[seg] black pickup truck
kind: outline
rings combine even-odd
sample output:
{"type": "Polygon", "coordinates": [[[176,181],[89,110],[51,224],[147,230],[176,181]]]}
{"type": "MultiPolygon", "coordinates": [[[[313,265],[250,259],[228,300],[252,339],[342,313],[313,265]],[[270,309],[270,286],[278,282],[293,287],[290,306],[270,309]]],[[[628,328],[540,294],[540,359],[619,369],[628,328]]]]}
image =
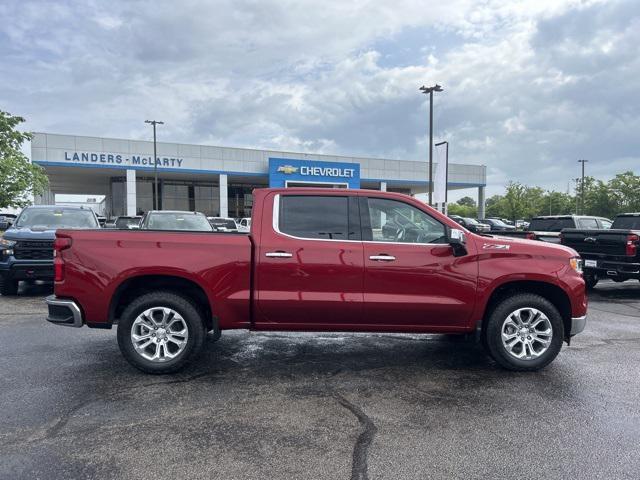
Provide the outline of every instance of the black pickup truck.
{"type": "Polygon", "coordinates": [[[606,230],[594,229],[563,229],[561,236],[561,243],[572,248],[578,252],[583,259],[584,276],[588,288],[593,288],[601,278],[609,278],[615,281],[620,282],[630,279],[640,279],[640,213],[624,213],[616,217],[611,228],[606,230]]]}
{"type": "Polygon", "coordinates": [[[553,243],[560,243],[560,232],[566,229],[606,229],[610,228],[612,224],[611,220],[602,217],[570,215],[556,215],[554,216],[541,216],[533,217],[526,231],[490,231],[491,234],[537,240],[553,243]]]}

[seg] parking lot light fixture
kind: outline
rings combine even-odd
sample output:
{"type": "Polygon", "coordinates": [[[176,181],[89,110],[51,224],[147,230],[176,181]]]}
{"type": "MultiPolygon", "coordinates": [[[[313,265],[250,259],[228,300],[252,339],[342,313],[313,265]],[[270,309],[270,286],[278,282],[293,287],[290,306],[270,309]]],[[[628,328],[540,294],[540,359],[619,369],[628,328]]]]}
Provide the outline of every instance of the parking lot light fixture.
{"type": "Polygon", "coordinates": [[[153,125],[153,153],[154,175],[154,210],[158,210],[158,184],[157,161],[157,153],[156,130],[156,125],[161,125],[165,122],[154,120],[145,120],[145,123],[153,125]]]}
{"type": "Polygon", "coordinates": [[[444,89],[439,85],[437,84],[431,87],[422,86],[418,89],[423,93],[429,95],[429,105],[430,103],[429,112],[429,174],[428,197],[428,201],[429,205],[432,205],[433,184],[433,176],[432,178],[433,170],[433,92],[440,92],[444,89]]]}

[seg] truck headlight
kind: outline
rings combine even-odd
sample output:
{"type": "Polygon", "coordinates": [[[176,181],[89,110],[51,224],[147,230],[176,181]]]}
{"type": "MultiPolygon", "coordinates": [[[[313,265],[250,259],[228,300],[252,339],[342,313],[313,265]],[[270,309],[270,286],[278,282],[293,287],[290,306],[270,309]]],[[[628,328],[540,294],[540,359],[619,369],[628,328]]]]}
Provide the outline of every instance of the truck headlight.
{"type": "Polygon", "coordinates": [[[577,257],[572,257],[569,262],[571,267],[577,272],[580,274],[584,273],[583,272],[583,262],[581,258],[577,257]]]}

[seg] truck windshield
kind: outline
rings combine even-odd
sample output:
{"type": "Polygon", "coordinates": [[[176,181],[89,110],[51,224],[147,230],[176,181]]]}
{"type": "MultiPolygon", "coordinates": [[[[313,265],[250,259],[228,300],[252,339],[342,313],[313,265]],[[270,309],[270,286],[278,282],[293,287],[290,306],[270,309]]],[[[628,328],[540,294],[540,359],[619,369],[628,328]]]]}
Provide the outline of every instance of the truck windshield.
{"type": "Polygon", "coordinates": [[[539,219],[533,218],[528,229],[528,230],[532,231],[536,231],[559,232],[565,228],[575,228],[575,224],[572,218],[553,218],[539,219]]]}
{"type": "Polygon", "coordinates": [[[612,228],[617,229],[623,229],[640,230],[640,216],[625,216],[621,217],[616,217],[613,223],[612,228]]]}
{"type": "Polygon", "coordinates": [[[32,228],[37,227],[57,229],[60,228],[70,228],[85,229],[100,228],[93,211],[87,210],[62,208],[26,208],[19,216],[15,224],[16,227],[28,227],[32,228]]]}
{"type": "Polygon", "coordinates": [[[150,214],[147,223],[147,229],[158,230],[176,230],[199,231],[205,231],[209,232],[213,231],[212,227],[204,215],[187,212],[182,213],[178,212],[160,212],[150,214]]]}

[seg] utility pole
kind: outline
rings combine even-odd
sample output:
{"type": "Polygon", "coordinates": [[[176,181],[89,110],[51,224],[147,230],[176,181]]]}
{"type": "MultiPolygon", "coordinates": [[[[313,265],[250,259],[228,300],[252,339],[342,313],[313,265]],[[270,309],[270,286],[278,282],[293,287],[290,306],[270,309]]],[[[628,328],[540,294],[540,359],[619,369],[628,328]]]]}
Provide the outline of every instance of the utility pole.
{"type": "Polygon", "coordinates": [[[154,173],[154,210],[158,210],[158,183],[157,160],[157,152],[156,129],[156,125],[161,125],[165,123],[161,121],[151,120],[145,120],[145,123],[153,125],[153,151],[154,173]]]}
{"type": "Polygon", "coordinates": [[[584,183],[585,173],[585,163],[589,161],[585,159],[581,159],[577,161],[582,164],[581,188],[581,214],[584,215],[585,208],[584,207],[585,203],[584,202],[585,187],[584,183]]]}
{"type": "Polygon", "coordinates": [[[433,110],[433,92],[439,92],[444,91],[440,85],[436,84],[434,87],[428,87],[422,86],[419,90],[425,94],[429,94],[430,107],[429,112],[429,174],[428,197],[428,201],[429,205],[432,205],[433,181],[433,110]]]}
{"type": "MultiPolygon", "coordinates": [[[[447,214],[448,188],[448,175],[449,153],[449,141],[441,141],[443,142],[436,143],[435,146],[446,145],[445,168],[445,184],[444,205],[442,211],[445,215],[447,214]]],[[[480,206],[477,207],[480,208],[480,206]]]]}

